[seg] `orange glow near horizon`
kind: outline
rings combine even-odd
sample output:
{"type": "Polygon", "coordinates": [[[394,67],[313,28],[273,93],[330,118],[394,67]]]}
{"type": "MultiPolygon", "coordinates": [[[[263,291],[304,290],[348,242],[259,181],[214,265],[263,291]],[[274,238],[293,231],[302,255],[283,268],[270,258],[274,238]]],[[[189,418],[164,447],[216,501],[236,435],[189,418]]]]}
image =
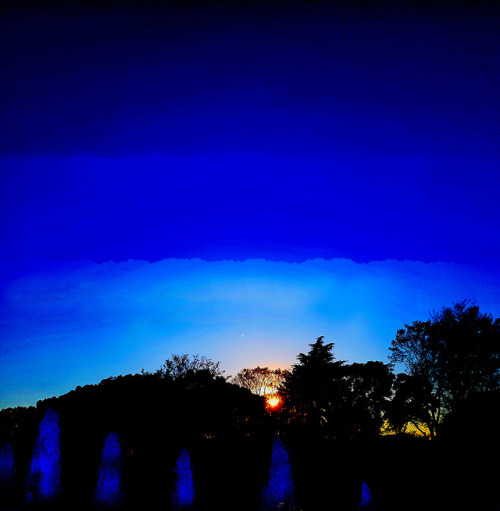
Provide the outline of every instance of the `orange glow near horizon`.
{"type": "Polygon", "coordinates": [[[282,403],[282,401],[280,397],[276,394],[266,397],[266,406],[272,410],[276,410],[282,403]]]}

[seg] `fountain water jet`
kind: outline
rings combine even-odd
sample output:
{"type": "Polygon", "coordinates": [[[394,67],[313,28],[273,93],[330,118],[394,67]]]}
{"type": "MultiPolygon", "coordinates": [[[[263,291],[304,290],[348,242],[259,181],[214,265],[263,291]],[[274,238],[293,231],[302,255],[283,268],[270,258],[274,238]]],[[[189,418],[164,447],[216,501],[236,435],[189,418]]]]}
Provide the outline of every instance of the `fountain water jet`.
{"type": "Polygon", "coordinates": [[[15,470],[14,467],[14,458],[12,449],[9,442],[6,442],[0,450],[0,487],[11,483],[14,477],[15,470]]]}
{"type": "Polygon", "coordinates": [[[44,499],[52,499],[56,497],[59,491],[60,483],[60,432],[57,415],[55,411],[49,408],[40,424],[38,434],[33,452],[33,457],[30,466],[27,482],[27,494],[32,496],[32,498],[37,500],[44,499]]]}
{"type": "Polygon", "coordinates": [[[372,507],[372,499],[370,490],[367,484],[363,482],[362,487],[362,501],[359,505],[359,509],[362,510],[367,509],[371,509],[372,507]]]}
{"type": "Polygon", "coordinates": [[[121,447],[116,433],[110,433],[105,440],[99,472],[97,487],[94,500],[99,508],[113,507],[119,504],[122,498],[121,487],[121,447]]]}
{"type": "Polygon", "coordinates": [[[11,508],[11,502],[14,496],[14,483],[15,473],[13,452],[9,442],[6,442],[0,450],[0,509],[7,509],[11,508]]]}
{"type": "Polygon", "coordinates": [[[173,498],[173,504],[176,509],[189,508],[193,507],[194,495],[194,487],[191,467],[189,454],[187,450],[182,450],[181,454],[176,463],[176,469],[175,467],[176,475],[175,492],[173,498]]]}
{"type": "Polygon", "coordinates": [[[262,507],[267,510],[273,510],[291,508],[294,502],[294,487],[292,479],[291,467],[288,454],[280,438],[276,437],[273,443],[272,455],[269,482],[262,490],[262,507]]]}

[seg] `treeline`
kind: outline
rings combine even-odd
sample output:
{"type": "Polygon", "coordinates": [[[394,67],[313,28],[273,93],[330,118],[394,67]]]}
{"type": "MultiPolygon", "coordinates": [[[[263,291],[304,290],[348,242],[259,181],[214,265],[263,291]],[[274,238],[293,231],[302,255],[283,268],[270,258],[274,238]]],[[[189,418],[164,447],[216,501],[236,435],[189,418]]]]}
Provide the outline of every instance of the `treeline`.
{"type": "Polygon", "coordinates": [[[310,435],[341,440],[374,437],[382,432],[399,434],[412,433],[435,439],[440,435],[466,440],[475,435],[492,435],[500,400],[500,319],[480,312],[477,305],[462,301],[433,314],[428,321],[416,321],[399,330],[390,347],[390,362],[373,361],[349,364],[334,358],[334,343],[325,344],[322,337],[318,337],[307,354],[300,353],[290,371],[272,370],[265,368],[244,369],[232,381],[261,395],[276,392],[283,399],[279,426],[284,430],[302,430],[310,435]],[[397,363],[404,368],[404,372],[395,373],[397,363]]]}
{"type": "Polygon", "coordinates": [[[16,487],[12,492],[14,502],[23,502],[26,492],[24,488],[39,424],[49,407],[57,413],[60,431],[62,477],[61,486],[61,501],[75,509],[88,509],[95,492],[97,474],[105,439],[111,431],[118,435],[122,449],[123,486],[127,494],[126,501],[130,509],[141,508],[146,505],[157,506],[160,500],[169,502],[175,479],[174,468],[181,449],[190,449],[193,465],[206,474],[199,482],[210,487],[211,478],[221,474],[224,457],[220,460],[215,451],[225,452],[232,444],[237,445],[241,439],[251,438],[251,451],[263,453],[268,444],[260,439],[271,435],[271,418],[262,405],[262,398],[225,380],[208,369],[191,367],[178,374],[170,374],[163,369],[154,374],[145,373],[107,378],[96,385],[80,387],[62,396],[39,401],[36,407],[4,409],[0,413],[0,447],[8,441],[14,453],[16,468],[16,487]],[[207,463],[211,464],[213,470],[207,469],[207,463]]]}
{"type": "Polygon", "coordinates": [[[307,353],[300,353],[290,370],[245,369],[232,378],[226,378],[218,363],[201,356],[173,355],[157,372],[111,377],[95,385],[79,387],[65,395],[39,401],[36,408],[11,408],[0,411],[0,441],[22,446],[26,436],[32,437],[43,412],[51,406],[71,428],[100,436],[113,426],[126,439],[138,433],[145,438],[150,438],[161,432],[182,442],[192,438],[228,437],[253,435],[264,428],[278,428],[282,434],[305,434],[339,441],[376,437],[382,433],[419,434],[434,439],[442,435],[465,440],[470,436],[493,434],[494,414],[500,403],[500,319],[480,312],[477,305],[462,301],[435,313],[426,321],[416,321],[399,330],[391,344],[389,362],[373,361],[349,364],[334,357],[334,343],[325,343],[323,337],[318,337],[307,353]],[[275,408],[265,407],[265,398],[270,394],[280,395],[281,404],[275,408]],[[394,370],[397,364],[405,370],[397,374],[394,370]]]}
{"type": "MultiPolygon", "coordinates": [[[[486,453],[498,453],[497,415],[500,403],[500,320],[480,312],[478,306],[463,301],[434,314],[426,322],[416,321],[399,330],[391,344],[389,363],[378,361],[349,364],[334,357],[334,344],[319,336],[307,353],[300,353],[290,370],[245,369],[233,378],[226,378],[218,363],[201,356],[173,355],[155,372],[113,377],[37,403],[37,407],[11,408],[0,411],[0,447],[9,441],[16,460],[16,495],[21,497],[38,426],[47,408],[52,408],[60,419],[62,480],[63,501],[75,510],[91,502],[104,440],[111,431],[118,434],[123,451],[124,484],[130,509],[159,505],[159,488],[167,501],[172,490],[174,465],[181,449],[189,449],[199,474],[198,487],[207,503],[218,501],[220,508],[233,508],[239,494],[254,496],[236,505],[240,509],[257,509],[260,489],[265,484],[271,441],[277,431],[289,446],[299,497],[304,509],[317,509],[330,503],[326,489],[335,479],[339,492],[335,500],[340,504],[344,488],[352,488],[346,495],[355,495],[355,488],[368,480],[386,510],[397,509],[405,491],[414,491],[418,486],[419,497],[414,497],[415,510],[440,483],[467,485],[485,492],[492,475],[481,471],[486,465],[486,453]],[[391,475],[392,482],[384,479],[397,466],[407,468],[391,475]],[[269,396],[278,395],[279,402],[269,406],[269,396]],[[319,484],[325,487],[312,493],[307,489],[319,484]],[[227,490],[220,496],[221,477],[227,490]],[[405,372],[394,372],[397,363],[405,372]],[[407,484],[406,470],[413,484],[407,484]]],[[[463,501],[465,496],[442,495],[442,505],[448,505],[450,500],[463,501]]],[[[356,502],[348,501],[338,509],[352,509],[356,502]]],[[[480,496],[470,494],[471,503],[480,496]]]]}

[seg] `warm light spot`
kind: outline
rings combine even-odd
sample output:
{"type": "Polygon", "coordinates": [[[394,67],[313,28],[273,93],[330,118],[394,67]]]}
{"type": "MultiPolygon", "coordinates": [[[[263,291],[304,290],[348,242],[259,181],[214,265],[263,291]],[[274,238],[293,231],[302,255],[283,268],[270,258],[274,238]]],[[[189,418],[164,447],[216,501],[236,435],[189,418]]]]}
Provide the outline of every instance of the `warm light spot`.
{"type": "Polygon", "coordinates": [[[272,395],[266,398],[266,402],[267,406],[274,409],[278,407],[281,403],[281,398],[277,395],[272,395]]]}

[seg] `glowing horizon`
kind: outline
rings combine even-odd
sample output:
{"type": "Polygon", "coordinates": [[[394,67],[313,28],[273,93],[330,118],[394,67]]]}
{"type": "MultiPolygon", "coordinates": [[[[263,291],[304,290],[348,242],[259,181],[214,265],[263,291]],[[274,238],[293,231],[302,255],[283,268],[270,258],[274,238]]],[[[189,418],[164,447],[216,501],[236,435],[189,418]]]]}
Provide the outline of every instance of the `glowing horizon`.
{"type": "Polygon", "coordinates": [[[174,353],[202,354],[220,363],[227,377],[246,367],[277,367],[284,369],[294,364],[299,353],[306,352],[318,335],[325,335],[325,341],[335,343],[334,356],[349,363],[388,359],[390,342],[404,323],[427,318],[430,311],[466,298],[476,299],[482,311],[500,315],[500,282],[493,280],[490,265],[427,264],[412,262],[355,263],[348,260],[316,260],[298,264],[260,260],[207,262],[199,260],[168,259],[157,263],[138,262],[96,264],[91,262],[47,263],[45,267],[17,266],[17,273],[4,280],[2,305],[4,345],[0,359],[0,407],[35,404],[37,400],[65,393],[79,385],[94,384],[110,376],[156,370],[174,353]]]}

